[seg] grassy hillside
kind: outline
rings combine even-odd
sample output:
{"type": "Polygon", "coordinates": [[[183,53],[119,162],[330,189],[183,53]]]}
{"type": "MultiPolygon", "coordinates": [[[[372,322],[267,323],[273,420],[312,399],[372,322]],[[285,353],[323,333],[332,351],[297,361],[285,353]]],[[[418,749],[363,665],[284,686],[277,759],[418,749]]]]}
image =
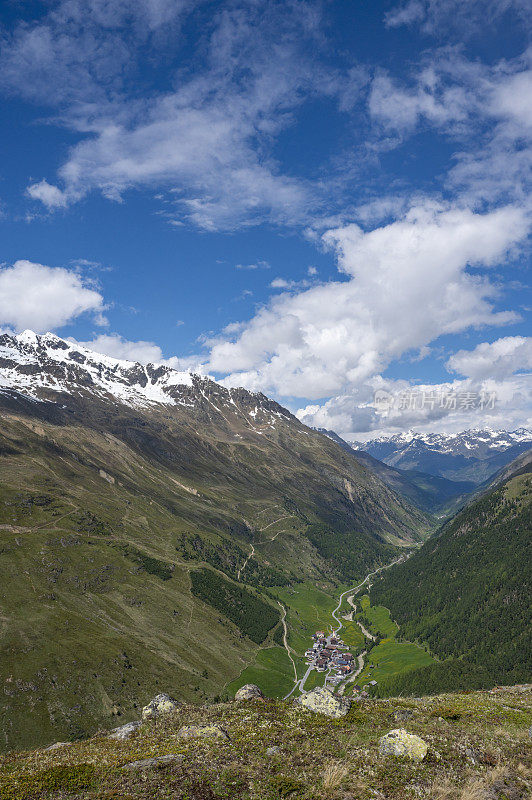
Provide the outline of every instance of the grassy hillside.
{"type": "Polygon", "coordinates": [[[258,656],[259,648],[274,648],[281,610],[269,591],[309,581],[331,595],[348,567],[358,579],[376,563],[385,563],[398,546],[409,546],[426,534],[426,518],[389,490],[328,439],[303,427],[286,412],[257,413],[250,423],[243,404],[260,402],[248,393],[227,408],[204,386],[194,405],[140,410],[88,398],[63,396],[60,403],[34,402],[12,393],[0,397],[0,683],[4,687],[0,713],[0,749],[40,744],[52,737],[73,739],[104,724],[134,718],[147,687],[165,687],[190,703],[214,698],[258,656]],[[340,533],[351,560],[339,565],[327,539],[340,533]],[[321,540],[314,542],[313,526],[320,526],[321,540]]]}
{"type": "Polygon", "coordinates": [[[405,563],[391,569],[372,588],[372,601],[387,606],[400,625],[402,637],[426,643],[441,662],[405,676],[393,677],[381,690],[389,693],[435,691],[457,685],[463,688],[530,680],[532,676],[530,586],[532,511],[532,478],[530,460],[524,465],[522,457],[502,484],[464,509],[405,563]]]}
{"type": "Polygon", "coordinates": [[[532,722],[530,692],[502,690],[491,693],[448,694],[433,698],[370,700],[355,704],[344,718],[333,721],[287,702],[271,701],[183,707],[153,723],[144,723],[133,738],[122,742],[110,739],[102,732],[92,738],[54,749],[15,753],[0,758],[0,795],[3,800],[137,800],[146,798],[180,800],[355,800],[426,798],[435,800],[471,800],[478,798],[498,800],[526,800],[530,789],[530,753],[528,729],[532,722]],[[398,726],[422,737],[430,749],[422,762],[379,755],[379,738],[398,726]],[[182,738],[180,728],[192,725],[218,725],[227,735],[218,739],[202,737],[182,738]],[[137,762],[168,756],[152,766],[137,762]]]}

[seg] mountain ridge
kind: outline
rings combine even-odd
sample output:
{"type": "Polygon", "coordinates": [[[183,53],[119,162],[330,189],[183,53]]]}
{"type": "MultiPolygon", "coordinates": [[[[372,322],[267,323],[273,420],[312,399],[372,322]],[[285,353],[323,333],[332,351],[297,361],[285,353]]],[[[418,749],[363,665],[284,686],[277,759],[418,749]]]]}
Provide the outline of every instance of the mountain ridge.
{"type": "Polygon", "coordinates": [[[337,444],[300,423],[288,410],[261,394],[227,388],[203,376],[192,376],[184,383],[167,368],[137,366],[81,352],[62,339],[2,337],[0,409],[0,682],[7,689],[0,711],[3,749],[41,743],[52,735],[73,738],[116,717],[133,718],[144,688],[178,681],[183,700],[200,702],[216,696],[251,663],[261,647],[273,649],[279,659],[289,660],[275,637],[280,624],[280,610],[269,589],[308,582],[331,594],[339,583],[365,575],[371,568],[388,562],[404,548],[416,546],[430,530],[430,519],[397,495],[337,444]],[[164,403],[152,398],[162,391],[164,403]]]}
{"type": "Polygon", "coordinates": [[[384,436],[364,442],[348,442],[356,449],[362,449],[374,457],[392,467],[404,470],[416,470],[453,481],[470,483],[479,486],[520,454],[532,446],[532,431],[525,428],[520,428],[514,431],[479,429],[471,429],[454,434],[426,434],[411,432],[390,436],[384,436]]]}

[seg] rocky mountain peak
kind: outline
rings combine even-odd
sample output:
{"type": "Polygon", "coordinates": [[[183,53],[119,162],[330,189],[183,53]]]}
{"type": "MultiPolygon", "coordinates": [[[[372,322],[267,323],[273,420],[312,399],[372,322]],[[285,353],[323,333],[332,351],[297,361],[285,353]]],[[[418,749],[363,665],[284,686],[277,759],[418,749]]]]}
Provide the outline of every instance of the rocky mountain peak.
{"type": "Polygon", "coordinates": [[[179,371],[163,363],[147,364],[114,358],[101,354],[51,333],[39,334],[27,330],[17,335],[0,335],[0,392],[17,392],[36,399],[56,401],[60,396],[92,396],[138,408],[154,406],[181,406],[185,407],[206,406],[224,414],[223,408],[247,414],[250,422],[274,422],[276,418],[293,419],[289,411],[260,393],[250,392],[242,388],[226,388],[210,377],[186,371],[179,371]]]}

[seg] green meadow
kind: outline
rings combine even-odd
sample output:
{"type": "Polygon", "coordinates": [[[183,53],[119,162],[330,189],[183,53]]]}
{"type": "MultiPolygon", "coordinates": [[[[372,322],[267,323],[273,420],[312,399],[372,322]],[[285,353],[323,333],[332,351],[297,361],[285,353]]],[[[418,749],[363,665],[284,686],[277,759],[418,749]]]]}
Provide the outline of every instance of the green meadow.
{"type": "MultiPolygon", "coordinates": [[[[365,667],[356,681],[358,685],[362,685],[372,680],[376,680],[378,684],[384,679],[415,668],[425,666],[434,662],[434,658],[421,647],[411,642],[400,642],[395,639],[400,627],[391,618],[389,610],[382,606],[371,606],[369,596],[365,595],[360,599],[361,613],[357,616],[370,620],[370,632],[386,636],[383,640],[371,649],[365,659],[365,667]]],[[[346,691],[352,691],[352,684],[346,691]]]]}
{"type": "Polygon", "coordinates": [[[318,630],[329,631],[333,622],[331,614],[338,601],[330,595],[318,589],[311,582],[299,584],[288,588],[277,588],[269,590],[287,607],[288,644],[299,656],[303,656],[306,649],[312,645],[311,635],[318,630]]]}
{"type": "Polygon", "coordinates": [[[360,600],[360,605],[362,609],[362,616],[364,616],[370,621],[370,632],[374,634],[379,634],[386,638],[392,638],[397,634],[399,627],[396,622],[391,619],[389,610],[381,606],[371,606],[369,595],[364,595],[360,600]]]}
{"type": "Polygon", "coordinates": [[[232,697],[241,686],[250,683],[258,685],[266,696],[274,698],[282,698],[289,692],[293,685],[293,667],[284,648],[277,646],[258,650],[254,662],[243,670],[239,677],[228,684],[224,693],[232,697]]]}

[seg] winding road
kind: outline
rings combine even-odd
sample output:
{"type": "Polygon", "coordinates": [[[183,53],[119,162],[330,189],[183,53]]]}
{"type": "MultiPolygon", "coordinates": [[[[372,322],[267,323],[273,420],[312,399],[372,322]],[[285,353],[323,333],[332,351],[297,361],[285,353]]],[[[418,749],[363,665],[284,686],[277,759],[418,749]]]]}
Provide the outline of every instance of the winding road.
{"type": "MultiPolygon", "coordinates": [[[[354,587],[346,590],[339,596],[339,600],[337,606],[331,613],[338,627],[332,628],[327,640],[339,633],[344,624],[338,616],[339,611],[342,605],[344,597],[349,594],[348,602],[355,608],[352,599],[368,582],[371,578],[380,572],[391,567],[396,564],[405,559],[404,554],[390,563],[374,570],[367,575],[361,583],[354,587]]],[[[303,694],[306,680],[314,668],[311,664],[301,679],[297,678],[297,669],[286,639],[287,629],[285,621],[286,611],[282,605],[285,612],[283,619],[284,635],[283,640],[290,659],[294,667],[295,673],[294,685],[291,690],[283,699],[287,699],[298,689],[303,694]]],[[[350,676],[338,686],[339,693],[342,694],[347,684],[351,682],[360,674],[364,667],[364,657],[367,651],[363,651],[358,657],[358,668],[356,672],[350,676]]],[[[361,626],[360,626],[365,636],[373,641],[374,637],[361,626]]],[[[325,685],[327,685],[328,672],[325,678],[325,685]]]]}

